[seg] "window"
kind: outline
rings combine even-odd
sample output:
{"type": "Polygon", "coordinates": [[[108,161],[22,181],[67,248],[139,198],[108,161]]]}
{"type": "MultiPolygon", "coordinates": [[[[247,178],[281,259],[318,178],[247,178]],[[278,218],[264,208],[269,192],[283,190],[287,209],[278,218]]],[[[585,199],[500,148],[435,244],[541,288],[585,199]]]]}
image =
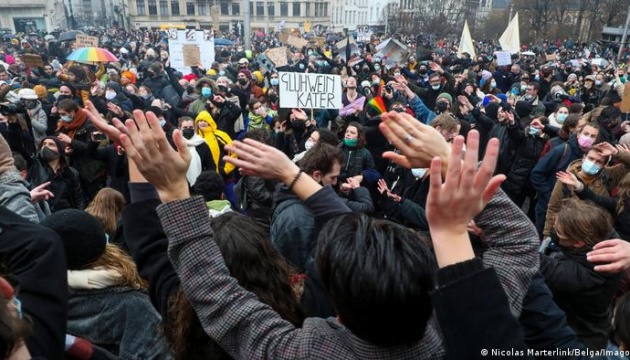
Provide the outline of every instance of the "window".
{"type": "Polygon", "coordinates": [[[223,1],[220,3],[220,7],[221,15],[229,15],[229,4],[227,1],[223,1]]]}
{"type": "Polygon", "coordinates": [[[288,17],[288,4],[286,1],[282,1],[281,3],[280,1],[280,16],[286,17],[287,15],[288,17]]]}
{"type": "Polygon", "coordinates": [[[187,15],[195,15],[195,6],[193,2],[188,2],[186,3],[187,15]]]}
{"type": "Polygon", "coordinates": [[[257,1],[256,6],[256,15],[260,17],[263,17],[264,15],[264,2],[261,1],[257,1]]]}
{"type": "Polygon", "coordinates": [[[275,16],[275,6],[274,2],[271,2],[267,4],[267,9],[269,17],[272,18],[275,16]]]}
{"type": "Polygon", "coordinates": [[[305,17],[310,17],[311,15],[311,6],[310,2],[306,2],[304,3],[305,7],[305,17]]]}
{"type": "Polygon", "coordinates": [[[324,17],[328,17],[329,16],[328,11],[328,3],[324,3],[322,4],[323,6],[323,15],[324,17]]]}
{"type": "Polygon", "coordinates": [[[171,0],[171,14],[174,15],[180,15],[179,2],[178,0],[171,0]]]}
{"type": "Polygon", "coordinates": [[[149,14],[150,15],[157,15],[157,9],[156,0],[148,0],[149,14]]]}
{"type": "Polygon", "coordinates": [[[302,5],[298,2],[294,2],[293,5],[293,17],[299,17],[301,16],[301,12],[300,5],[302,5]]]}
{"type": "Polygon", "coordinates": [[[164,15],[165,16],[169,14],[168,4],[168,0],[160,0],[159,4],[160,8],[160,15],[164,15]]]}
{"type": "Polygon", "coordinates": [[[198,10],[199,15],[208,15],[208,7],[207,0],[198,0],[197,10],[198,10]]]}
{"type": "Polygon", "coordinates": [[[238,3],[232,3],[232,15],[235,16],[239,16],[240,14],[240,4],[238,3]]]}
{"type": "Polygon", "coordinates": [[[145,1],[143,0],[137,0],[137,15],[146,15],[145,1]]]}

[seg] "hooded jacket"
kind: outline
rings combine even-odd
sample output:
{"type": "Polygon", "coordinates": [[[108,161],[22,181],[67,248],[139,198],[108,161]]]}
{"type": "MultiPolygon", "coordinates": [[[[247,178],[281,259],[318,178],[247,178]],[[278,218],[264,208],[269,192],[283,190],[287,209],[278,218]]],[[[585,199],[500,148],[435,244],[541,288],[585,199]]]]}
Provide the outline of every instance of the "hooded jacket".
{"type": "Polygon", "coordinates": [[[212,117],[208,112],[204,110],[196,117],[195,122],[196,126],[201,121],[207,122],[208,126],[205,130],[200,128],[197,126],[197,134],[203,138],[208,146],[214,162],[214,171],[215,171],[223,176],[229,175],[235,168],[233,164],[225,162],[222,158],[226,155],[236,158],[236,154],[227,153],[224,149],[224,145],[232,145],[232,140],[227,133],[217,129],[217,125],[212,117]]]}
{"type": "Polygon", "coordinates": [[[115,91],[116,93],[116,97],[110,101],[119,106],[125,111],[132,112],[134,107],[132,102],[124,93],[122,87],[117,83],[111,81],[107,83],[107,87],[115,91]]]}
{"type": "Polygon", "coordinates": [[[41,102],[37,99],[37,105],[32,109],[27,109],[27,112],[30,118],[33,131],[34,139],[35,143],[38,144],[46,137],[48,128],[48,117],[45,111],[43,110],[41,102]]]}
{"type": "Polygon", "coordinates": [[[209,78],[206,77],[199,79],[195,85],[195,89],[197,94],[198,94],[198,98],[189,105],[188,111],[196,116],[200,113],[205,110],[206,101],[210,100],[216,92],[216,87],[214,81],[209,78]],[[204,85],[209,85],[212,90],[212,92],[209,98],[206,98],[201,95],[201,90],[204,85]]]}

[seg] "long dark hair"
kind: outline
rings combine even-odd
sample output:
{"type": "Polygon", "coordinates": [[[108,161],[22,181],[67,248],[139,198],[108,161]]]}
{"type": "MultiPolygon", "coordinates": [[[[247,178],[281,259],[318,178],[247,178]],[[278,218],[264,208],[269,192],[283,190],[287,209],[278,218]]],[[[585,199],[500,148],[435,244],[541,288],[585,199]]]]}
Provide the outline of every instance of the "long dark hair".
{"type": "MultiPolygon", "coordinates": [[[[236,213],[227,213],[211,220],[211,226],[215,229],[214,238],[223,255],[225,263],[231,274],[243,288],[254,293],[260,301],[270,306],[283,318],[297,327],[301,327],[305,316],[299,306],[299,301],[290,284],[291,269],[285,260],[273,247],[267,233],[249,217],[236,213]]],[[[165,333],[172,347],[175,359],[196,359],[200,358],[231,359],[204,331],[194,310],[181,290],[172,299],[165,333]]]]}

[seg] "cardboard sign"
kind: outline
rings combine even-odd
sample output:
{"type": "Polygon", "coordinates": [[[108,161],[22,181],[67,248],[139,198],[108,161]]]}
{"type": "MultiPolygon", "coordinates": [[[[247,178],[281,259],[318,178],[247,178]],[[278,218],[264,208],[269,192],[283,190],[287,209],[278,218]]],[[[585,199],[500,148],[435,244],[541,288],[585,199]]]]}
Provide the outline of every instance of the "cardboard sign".
{"type": "Polygon", "coordinates": [[[335,109],[339,110],[343,107],[342,102],[342,83],[341,76],[337,75],[317,74],[286,72],[279,72],[279,78],[280,82],[279,87],[280,108],[287,108],[314,109],[335,109]]]}
{"type": "Polygon", "coordinates": [[[276,67],[280,67],[285,66],[288,64],[287,53],[287,48],[285,47],[280,47],[276,48],[270,49],[264,52],[266,56],[276,67]]]}
{"type": "Polygon", "coordinates": [[[289,33],[282,33],[278,34],[279,41],[283,44],[288,44],[289,33]]]}
{"type": "Polygon", "coordinates": [[[201,56],[200,51],[198,46],[194,44],[186,44],[182,46],[183,60],[185,66],[197,66],[201,60],[201,56]]]}
{"type": "Polygon", "coordinates": [[[311,37],[309,43],[317,47],[323,48],[324,47],[326,43],[326,39],[323,37],[311,37]]]}
{"type": "Polygon", "coordinates": [[[346,61],[347,53],[346,48],[348,44],[349,41],[350,45],[350,55],[351,55],[355,54],[360,55],[360,50],[356,43],[352,37],[350,37],[343,40],[339,41],[336,45],[338,49],[339,56],[345,61],[346,61]]]}
{"type": "Polygon", "coordinates": [[[300,49],[306,46],[308,46],[308,41],[302,38],[299,38],[295,36],[289,35],[287,40],[287,44],[291,46],[295,47],[298,49],[300,49]]]}
{"type": "Polygon", "coordinates": [[[388,69],[396,65],[404,62],[408,58],[409,54],[407,47],[398,41],[392,38],[387,41],[383,47],[382,46],[376,56],[386,59],[386,65],[388,69]]]}
{"type": "Polygon", "coordinates": [[[43,67],[43,61],[41,56],[40,55],[32,54],[26,54],[21,56],[21,60],[22,60],[26,67],[32,68],[43,67]]]}
{"type": "Polygon", "coordinates": [[[630,113],[630,82],[625,83],[624,97],[620,106],[620,109],[622,113],[630,113]]]}
{"type": "Polygon", "coordinates": [[[546,54],[546,60],[549,61],[556,61],[557,59],[557,54],[553,53],[554,54],[546,54]]]}
{"type": "Polygon", "coordinates": [[[88,47],[98,47],[99,41],[98,37],[91,36],[79,34],[77,34],[76,37],[76,46],[77,48],[88,47]]]}

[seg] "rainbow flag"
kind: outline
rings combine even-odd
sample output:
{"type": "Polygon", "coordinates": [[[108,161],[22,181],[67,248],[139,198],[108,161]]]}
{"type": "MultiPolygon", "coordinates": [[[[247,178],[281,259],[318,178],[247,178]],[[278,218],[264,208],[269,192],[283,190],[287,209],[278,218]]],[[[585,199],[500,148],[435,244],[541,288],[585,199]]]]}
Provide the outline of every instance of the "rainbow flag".
{"type": "Polygon", "coordinates": [[[380,96],[376,96],[368,101],[366,108],[366,112],[369,116],[373,117],[378,116],[387,111],[383,98],[380,96]]]}

